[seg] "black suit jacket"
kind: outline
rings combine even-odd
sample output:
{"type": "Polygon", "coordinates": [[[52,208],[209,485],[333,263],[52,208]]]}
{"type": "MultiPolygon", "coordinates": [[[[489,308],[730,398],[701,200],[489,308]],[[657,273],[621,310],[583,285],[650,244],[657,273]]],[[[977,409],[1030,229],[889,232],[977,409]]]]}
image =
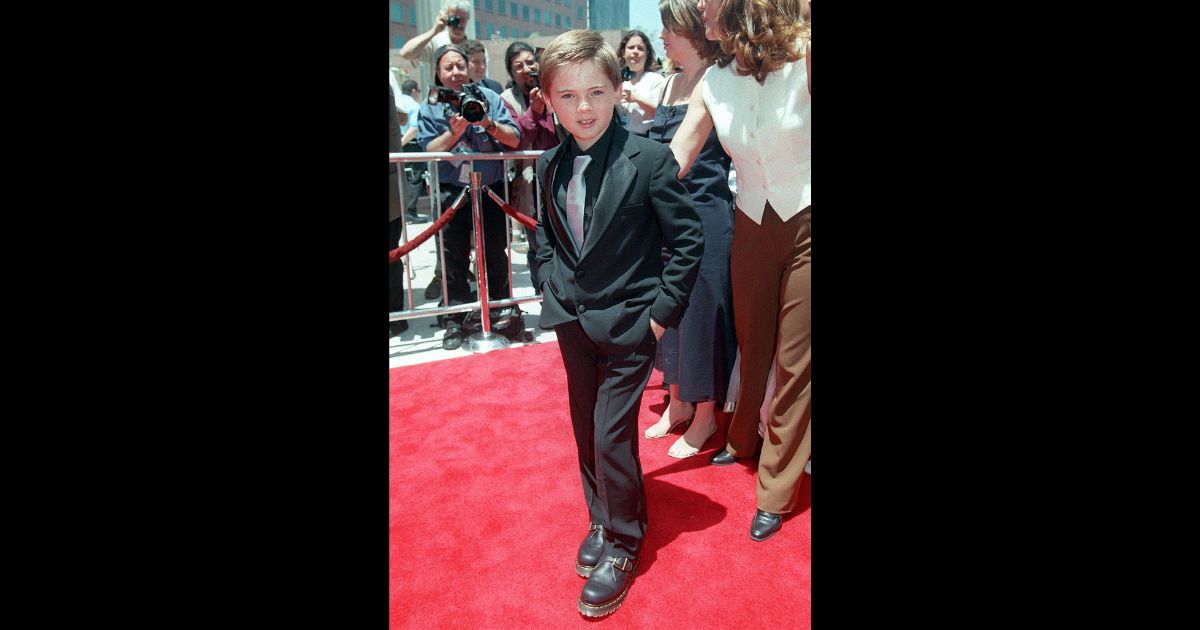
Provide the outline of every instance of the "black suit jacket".
{"type": "Polygon", "coordinates": [[[538,325],[546,329],[577,319],[590,338],[608,351],[636,348],[650,331],[650,318],[667,327],[678,324],[698,274],[703,245],[701,222],[683,184],[677,180],[678,164],[667,145],[631,134],[614,118],[615,129],[582,251],[577,251],[567,229],[565,211],[554,202],[553,179],[570,139],[545,152],[538,160],[537,172],[542,188],[544,214],[537,228],[539,241],[547,244],[539,249],[538,262],[544,297],[538,325]],[[664,243],[673,252],[664,265],[661,254],[664,243]]]}

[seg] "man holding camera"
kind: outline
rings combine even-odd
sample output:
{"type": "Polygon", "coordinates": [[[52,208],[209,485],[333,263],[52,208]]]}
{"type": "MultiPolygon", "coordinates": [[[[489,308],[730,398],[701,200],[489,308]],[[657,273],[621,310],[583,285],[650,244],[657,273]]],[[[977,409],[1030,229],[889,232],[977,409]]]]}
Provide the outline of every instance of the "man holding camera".
{"type": "MultiPolygon", "coordinates": [[[[506,68],[514,85],[500,95],[522,135],[521,150],[545,150],[557,146],[560,141],[557,134],[553,115],[545,105],[545,101],[540,89],[537,51],[525,41],[515,41],[507,49],[505,55],[506,68]]],[[[517,175],[510,186],[511,205],[517,210],[539,221],[533,190],[534,170],[536,159],[518,161],[517,175]]],[[[535,229],[525,228],[528,247],[527,259],[531,281],[536,293],[541,294],[541,286],[538,272],[537,257],[538,243],[535,229]]]]}
{"type": "MultiPolygon", "coordinates": [[[[425,151],[463,153],[463,160],[444,160],[438,163],[438,178],[442,194],[442,207],[447,208],[469,184],[472,165],[469,159],[471,153],[500,152],[517,148],[521,142],[521,135],[499,95],[489,89],[472,84],[468,86],[467,53],[456,45],[447,45],[438,49],[434,56],[435,84],[439,86],[437,103],[423,103],[419,113],[417,141],[425,151]]],[[[466,201],[443,231],[448,305],[462,304],[473,301],[467,279],[473,224],[470,203],[466,201]]],[[[497,204],[486,194],[480,194],[485,251],[476,254],[485,256],[489,299],[496,300],[509,298],[506,216],[497,204]]],[[[482,183],[497,191],[503,190],[504,162],[499,160],[474,162],[473,169],[481,174],[482,183]]],[[[463,313],[444,316],[443,349],[452,350],[461,346],[463,313]]]]}
{"type": "Polygon", "coordinates": [[[467,39],[466,29],[470,15],[470,3],[466,0],[443,0],[442,9],[433,25],[428,31],[417,36],[405,43],[398,54],[409,61],[416,61],[424,55],[427,63],[433,64],[433,53],[442,46],[453,44],[461,46],[467,39]]]}

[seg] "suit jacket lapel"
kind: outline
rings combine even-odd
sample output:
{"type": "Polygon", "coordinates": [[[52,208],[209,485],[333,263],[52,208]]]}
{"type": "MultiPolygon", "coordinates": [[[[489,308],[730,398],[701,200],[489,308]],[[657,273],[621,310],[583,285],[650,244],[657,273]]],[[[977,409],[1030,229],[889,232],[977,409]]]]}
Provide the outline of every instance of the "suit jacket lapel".
{"type": "Polygon", "coordinates": [[[574,242],[568,231],[564,210],[560,209],[555,201],[552,184],[557,170],[565,153],[564,142],[551,149],[556,152],[549,158],[544,182],[542,187],[543,193],[543,207],[557,239],[565,251],[571,252],[578,260],[578,254],[575,250],[574,242]]]}
{"type": "Polygon", "coordinates": [[[592,210],[592,218],[579,259],[581,260],[589,253],[618,212],[620,203],[625,197],[626,193],[636,180],[636,169],[630,159],[640,153],[625,142],[629,133],[621,127],[612,139],[601,187],[592,210]]]}

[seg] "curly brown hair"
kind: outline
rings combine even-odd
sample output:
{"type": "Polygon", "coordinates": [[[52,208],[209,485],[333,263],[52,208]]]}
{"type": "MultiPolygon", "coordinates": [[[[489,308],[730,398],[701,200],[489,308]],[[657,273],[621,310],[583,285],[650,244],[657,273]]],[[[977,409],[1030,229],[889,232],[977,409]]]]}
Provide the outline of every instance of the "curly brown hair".
{"type": "Polygon", "coordinates": [[[735,61],[737,75],[752,75],[761,85],[768,74],[780,68],[786,63],[798,61],[804,57],[805,47],[799,44],[811,39],[811,24],[804,17],[804,0],[724,0],[715,20],[721,31],[720,47],[725,54],[717,58],[717,65],[722,68],[735,61]]]}

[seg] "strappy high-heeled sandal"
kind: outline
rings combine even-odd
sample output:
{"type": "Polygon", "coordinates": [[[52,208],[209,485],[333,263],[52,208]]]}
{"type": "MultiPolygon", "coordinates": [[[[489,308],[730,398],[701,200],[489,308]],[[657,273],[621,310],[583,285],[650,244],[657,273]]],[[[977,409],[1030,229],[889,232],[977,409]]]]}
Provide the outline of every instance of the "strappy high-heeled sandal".
{"type": "Polygon", "coordinates": [[[648,439],[658,439],[666,437],[672,433],[677,426],[684,423],[690,423],[694,417],[694,412],[693,415],[677,420],[670,425],[666,432],[660,435],[651,435],[650,432],[658,423],[649,428],[644,432],[644,436],[648,439]]]}

